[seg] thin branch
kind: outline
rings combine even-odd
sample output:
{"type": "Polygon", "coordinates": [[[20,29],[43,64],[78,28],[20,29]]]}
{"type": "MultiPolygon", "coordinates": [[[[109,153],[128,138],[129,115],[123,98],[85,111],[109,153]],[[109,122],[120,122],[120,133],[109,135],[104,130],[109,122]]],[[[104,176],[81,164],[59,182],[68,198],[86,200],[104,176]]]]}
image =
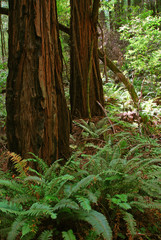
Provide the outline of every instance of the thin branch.
{"type": "Polygon", "coordinates": [[[0,7],[0,14],[7,15],[9,15],[9,9],[8,8],[4,8],[0,7]]]}
{"type": "Polygon", "coordinates": [[[69,27],[67,27],[64,25],[60,23],[58,24],[59,26],[59,30],[60,30],[68,34],[69,36],[71,32],[69,27]]]}

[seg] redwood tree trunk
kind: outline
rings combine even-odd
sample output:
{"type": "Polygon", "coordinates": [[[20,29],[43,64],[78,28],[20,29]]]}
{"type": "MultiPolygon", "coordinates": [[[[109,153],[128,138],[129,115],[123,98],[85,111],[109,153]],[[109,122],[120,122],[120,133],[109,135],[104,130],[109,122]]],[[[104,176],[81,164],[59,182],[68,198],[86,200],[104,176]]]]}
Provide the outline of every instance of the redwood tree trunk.
{"type": "MultiPolygon", "coordinates": [[[[71,63],[71,75],[70,94],[71,108],[72,118],[77,117],[82,118],[89,117],[88,106],[88,90],[90,94],[89,99],[91,115],[101,115],[102,111],[96,101],[99,101],[103,106],[104,104],[102,82],[100,75],[98,56],[98,36],[96,27],[97,23],[97,18],[92,19],[93,11],[92,13],[93,6],[92,2],[99,2],[98,0],[94,1],[90,0],[80,0],[82,1],[75,0],[71,0],[71,63]],[[90,74],[90,84],[88,89],[88,78],[90,74]],[[92,49],[92,55],[91,52],[91,47],[92,49]]],[[[98,9],[96,9],[98,15],[98,9]]]]}
{"type": "Polygon", "coordinates": [[[7,94],[6,98],[7,118],[7,130],[8,146],[9,150],[21,154],[24,158],[28,152],[32,152],[45,160],[49,164],[62,156],[67,157],[69,152],[69,118],[62,82],[62,64],[61,51],[58,33],[58,28],[56,10],[56,0],[9,0],[9,62],[8,60],[9,73],[7,81],[7,94]]]}

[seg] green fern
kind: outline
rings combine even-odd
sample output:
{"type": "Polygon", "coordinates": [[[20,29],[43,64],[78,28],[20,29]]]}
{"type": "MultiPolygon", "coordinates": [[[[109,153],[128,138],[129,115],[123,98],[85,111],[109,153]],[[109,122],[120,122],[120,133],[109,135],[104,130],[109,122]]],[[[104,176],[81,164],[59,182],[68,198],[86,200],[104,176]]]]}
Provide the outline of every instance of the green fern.
{"type": "Polygon", "coordinates": [[[63,231],[62,234],[63,239],[66,240],[76,240],[76,238],[71,228],[70,230],[69,230],[66,232],[63,231]]]}
{"type": "Polygon", "coordinates": [[[60,209],[67,208],[78,210],[79,209],[79,205],[74,201],[73,201],[70,199],[64,199],[63,197],[63,199],[58,202],[60,203],[58,203],[54,206],[53,210],[56,211],[60,209]]]}
{"type": "Polygon", "coordinates": [[[24,189],[23,189],[21,184],[18,183],[13,180],[11,181],[12,180],[8,180],[0,179],[0,184],[2,187],[6,187],[12,190],[16,191],[20,193],[23,193],[24,191],[24,189]]]}
{"type": "Polygon", "coordinates": [[[133,216],[133,215],[128,212],[122,211],[123,215],[123,219],[125,220],[127,227],[129,231],[133,238],[135,236],[137,231],[136,230],[136,222],[133,216]]]}
{"type": "Polygon", "coordinates": [[[22,211],[22,206],[20,204],[12,203],[10,200],[10,202],[6,200],[2,201],[0,201],[0,211],[5,213],[9,213],[17,215],[22,211]]]}
{"type": "Polygon", "coordinates": [[[53,231],[51,230],[46,230],[42,232],[38,239],[41,240],[48,240],[52,239],[53,231]]]}
{"type": "Polygon", "coordinates": [[[49,167],[48,166],[43,159],[40,158],[34,154],[30,152],[29,155],[30,153],[33,157],[34,158],[30,158],[26,159],[26,162],[31,162],[29,161],[36,162],[37,163],[39,168],[40,168],[43,173],[46,172],[49,167]]]}
{"type": "Polygon", "coordinates": [[[19,217],[16,218],[11,227],[11,229],[9,233],[8,234],[7,240],[15,240],[18,235],[19,234],[21,230],[23,225],[24,225],[25,221],[26,220],[21,219],[23,218],[19,216],[19,217]]]}
{"type": "Polygon", "coordinates": [[[76,196],[76,199],[79,203],[82,208],[87,211],[90,211],[91,209],[90,201],[86,198],[82,196],[76,196]]]}
{"type": "Polygon", "coordinates": [[[87,222],[92,225],[92,226],[95,230],[98,235],[102,235],[106,240],[111,240],[112,238],[112,232],[108,222],[107,221],[104,215],[94,210],[92,210],[88,212],[84,211],[81,212],[80,210],[78,213],[78,218],[87,222]]]}
{"type": "Polygon", "coordinates": [[[69,197],[73,194],[77,192],[82,188],[87,187],[93,180],[94,182],[95,177],[96,179],[95,175],[90,175],[82,179],[74,186],[73,187],[71,191],[68,196],[69,197]]]}
{"type": "Polygon", "coordinates": [[[41,216],[49,216],[53,219],[56,219],[57,217],[56,213],[54,213],[53,208],[46,204],[42,204],[37,202],[33,204],[30,208],[31,209],[22,212],[21,215],[30,216],[38,217],[41,216]]]}

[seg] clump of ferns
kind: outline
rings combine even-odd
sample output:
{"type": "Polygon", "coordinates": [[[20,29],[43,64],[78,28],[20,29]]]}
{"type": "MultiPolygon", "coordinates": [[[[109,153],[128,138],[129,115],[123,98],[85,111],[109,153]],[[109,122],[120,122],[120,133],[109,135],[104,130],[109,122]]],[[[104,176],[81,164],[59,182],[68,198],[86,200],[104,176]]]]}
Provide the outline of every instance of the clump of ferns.
{"type": "MultiPolygon", "coordinates": [[[[62,167],[59,163],[60,159],[48,167],[44,161],[34,155],[31,159],[21,159],[21,157],[13,153],[9,153],[16,169],[19,175],[10,180],[0,179],[0,185],[2,189],[9,189],[14,192],[6,197],[4,194],[0,195],[0,211],[2,216],[1,223],[0,235],[5,237],[9,240],[20,238],[24,240],[35,239],[49,239],[57,236],[57,230],[66,223],[72,222],[70,228],[71,228],[78,221],[84,221],[89,223],[95,230],[96,234],[101,236],[105,239],[112,239],[112,232],[107,220],[103,214],[93,209],[97,202],[99,194],[94,186],[97,180],[99,182],[99,176],[93,174],[89,174],[88,171],[83,171],[78,168],[76,163],[71,159],[62,167]],[[31,161],[36,161],[41,171],[39,172],[27,165],[31,161]]],[[[65,233],[62,228],[62,235],[64,239],[75,239],[74,232],[70,229],[65,233]]]]}
{"type": "MultiPolygon", "coordinates": [[[[116,214],[119,210],[122,216],[122,218],[126,223],[127,227],[127,231],[133,238],[140,231],[137,228],[137,223],[134,217],[134,213],[137,211],[143,212],[148,209],[161,209],[161,183],[160,179],[161,173],[161,155],[157,154],[157,150],[160,154],[160,145],[153,141],[154,145],[150,152],[149,147],[149,140],[146,139],[137,145],[135,145],[129,150],[128,143],[129,139],[123,137],[114,145],[109,136],[109,140],[103,148],[97,147],[98,151],[94,156],[88,156],[89,160],[83,167],[84,170],[88,170],[88,172],[99,176],[101,180],[97,182],[97,188],[101,192],[99,200],[104,207],[102,209],[107,209],[107,213],[110,209],[111,216],[116,214]],[[147,146],[149,154],[144,154],[147,146]]],[[[86,159],[87,155],[85,155],[86,159]]]]}

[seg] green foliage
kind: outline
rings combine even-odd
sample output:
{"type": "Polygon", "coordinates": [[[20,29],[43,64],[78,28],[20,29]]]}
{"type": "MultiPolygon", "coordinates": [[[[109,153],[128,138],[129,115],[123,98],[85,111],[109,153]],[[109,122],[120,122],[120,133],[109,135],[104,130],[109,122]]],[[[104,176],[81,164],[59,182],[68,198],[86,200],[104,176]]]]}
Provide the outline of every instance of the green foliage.
{"type": "Polygon", "coordinates": [[[39,240],[48,240],[52,239],[52,235],[53,231],[51,230],[47,230],[43,231],[43,233],[39,236],[39,240]]]}
{"type": "Polygon", "coordinates": [[[161,70],[161,41],[160,43],[161,35],[160,27],[161,21],[161,16],[152,16],[152,12],[145,10],[140,15],[131,17],[131,18],[127,24],[120,27],[120,31],[122,39],[127,40],[128,44],[126,51],[126,61],[124,65],[125,69],[128,73],[134,80],[134,84],[137,86],[139,82],[142,83],[143,79],[146,79],[143,90],[144,95],[149,94],[149,92],[153,92],[153,96],[160,95],[160,89],[159,91],[160,85],[161,73],[160,68],[161,70]],[[154,89],[155,86],[155,91],[154,89]]]}
{"type": "Polygon", "coordinates": [[[82,134],[83,137],[89,137],[89,136],[93,138],[98,138],[102,135],[106,133],[108,129],[110,129],[111,126],[109,126],[109,122],[107,117],[104,118],[96,123],[96,124],[92,122],[89,122],[89,123],[82,119],[80,119],[80,122],[78,122],[74,121],[75,124],[83,129],[82,134]]]}
{"type": "Polygon", "coordinates": [[[70,230],[72,229],[68,230],[68,232],[62,232],[63,239],[66,240],[76,240],[76,238],[72,230],[70,230]]]}
{"type": "Polygon", "coordinates": [[[5,91],[6,85],[6,81],[8,72],[6,68],[7,63],[3,63],[3,65],[1,62],[0,67],[0,122],[1,122],[0,126],[4,126],[5,124],[6,113],[5,104],[5,94],[4,96],[3,91],[5,91]]]}
{"type": "MultiPolygon", "coordinates": [[[[40,239],[47,239],[58,235],[55,227],[61,228],[61,225],[65,222],[73,222],[85,221],[92,225],[97,235],[108,236],[108,240],[112,238],[112,233],[106,218],[102,214],[92,209],[92,205],[96,200],[94,188],[91,192],[88,189],[96,177],[95,175],[79,174],[79,169],[68,171],[68,164],[62,167],[59,163],[61,161],[56,161],[52,166],[48,167],[42,160],[37,157],[33,158],[41,169],[40,173],[30,167],[27,167],[27,163],[30,163],[32,159],[22,160],[17,154],[9,153],[19,174],[16,178],[9,180],[1,179],[0,184],[2,189],[11,189],[13,192],[8,191],[9,201],[5,200],[6,196],[2,193],[0,196],[0,210],[4,217],[2,221],[0,232],[3,232],[4,236],[8,235],[8,239],[16,239],[18,235],[23,239],[31,239],[36,236],[40,239]],[[12,221],[7,225],[11,228],[9,232],[4,233],[5,223],[5,219],[8,215],[11,216],[12,221]],[[54,229],[48,229],[48,222],[53,223],[54,229]],[[41,228],[43,222],[43,228],[41,228]]],[[[62,232],[64,239],[74,239],[71,231],[65,232],[62,226],[62,232]]],[[[74,164],[70,159],[70,168],[74,164]]]]}
{"type": "Polygon", "coordinates": [[[126,223],[128,230],[133,237],[138,230],[136,230],[136,221],[134,216],[136,211],[144,212],[145,209],[161,209],[161,185],[159,176],[161,171],[161,157],[160,145],[154,140],[149,141],[149,140],[142,136],[136,135],[133,136],[127,133],[119,133],[111,136],[105,146],[98,151],[91,159],[89,162],[84,165],[83,169],[87,170],[98,176],[96,180],[98,185],[97,187],[101,193],[102,203],[105,209],[110,208],[114,216],[119,209],[122,216],[122,218],[126,223]],[[117,144],[115,142],[117,138],[117,144]]]}
{"type": "Polygon", "coordinates": [[[65,239],[75,239],[77,235],[75,231],[76,225],[81,222],[87,222],[94,230],[90,229],[90,234],[85,236],[84,239],[96,238],[105,239],[112,239],[112,231],[109,222],[114,221],[119,211],[122,221],[126,223],[127,231],[133,238],[139,231],[135,217],[136,212],[144,213],[145,210],[152,209],[161,209],[161,185],[160,181],[161,163],[161,154],[160,145],[153,139],[149,140],[142,136],[135,134],[121,132],[110,136],[103,147],[96,146],[97,152],[95,155],[91,156],[79,153],[79,158],[74,154],[68,162],[63,166],[60,165],[60,159],[48,167],[42,160],[35,156],[34,160],[42,171],[38,172],[29,167],[25,163],[30,163],[32,159],[22,160],[17,154],[9,153],[19,174],[15,179],[6,179],[2,176],[0,182],[2,191],[0,195],[1,226],[0,233],[4,237],[8,236],[8,239],[15,239],[19,236],[23,239],[49,239],[54,237],[59,239],[60,235],[65,239]],[[79,164],[83,157],[89,160],[80,169],[79,164]]]}

